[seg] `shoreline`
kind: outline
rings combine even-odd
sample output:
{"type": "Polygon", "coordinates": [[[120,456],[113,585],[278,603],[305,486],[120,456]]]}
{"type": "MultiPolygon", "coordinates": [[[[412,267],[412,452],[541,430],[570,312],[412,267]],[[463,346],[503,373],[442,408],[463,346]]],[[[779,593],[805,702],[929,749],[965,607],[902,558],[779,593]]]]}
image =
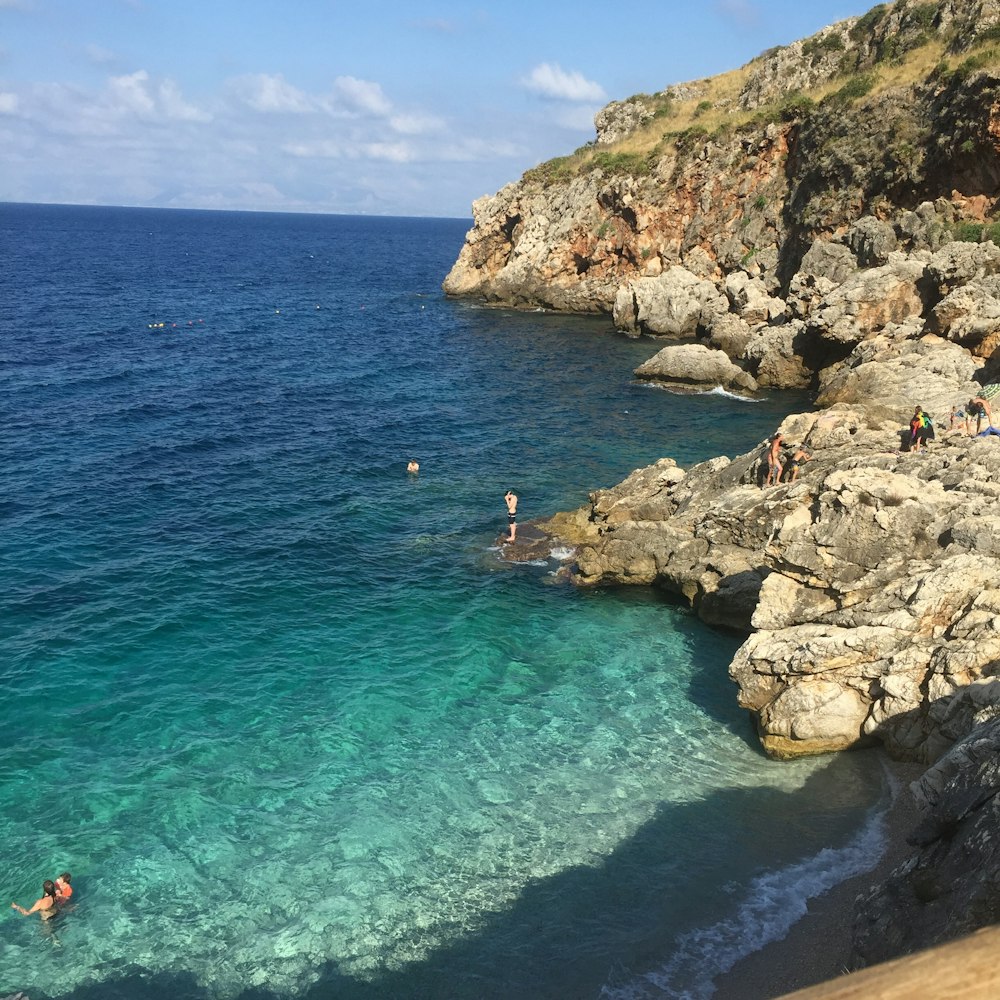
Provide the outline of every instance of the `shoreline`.
{"type": "Polygon", "coordinates": [[[883,820],[885,827],[885,851],[873,869],[847,879],[808,902],[806,915],[793,925],[784,938],[771,942],[737,962],[731,969],[715,978],[712,1000],[773,1000],[786,994],[842,976],[849,971],[854,903],[858,895],[885,877],[914,851],[905,839],[920,819],[920,811],[908,785],[926,770],[924,765],[888,762],[892,781],[899,782],[883,820]]]}

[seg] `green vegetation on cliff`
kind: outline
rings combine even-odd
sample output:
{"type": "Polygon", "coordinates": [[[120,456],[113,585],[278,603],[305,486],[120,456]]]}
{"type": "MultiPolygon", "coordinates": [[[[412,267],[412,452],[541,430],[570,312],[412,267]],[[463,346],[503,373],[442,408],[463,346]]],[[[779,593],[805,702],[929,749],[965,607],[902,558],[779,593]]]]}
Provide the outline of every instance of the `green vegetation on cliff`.
{"type": "Polygon", "coordinates": [[[844,30],[828,29],[792,47],[770,50],[739,70],[651,95],[636,94],[621,104],[641,109],[640,124],[615,142],[587,144],[571,154],[542,163],[524,173],[524,183],[551,187],[600,170],[605,176],[654,177],[665,160],[698,155],[709,144],[775,123],[803,127],[818,114],[829,133],[824,143],[807,142],[812,151],[834,156],[842,166],[829,179],[852,184],[858,197],[873,197],[880,185],[888,187],[887,197],[902,184],[913,184],[926,177],[924,166],[942,152],[972,157],[983,140],[959,118],[953,121],[957,131],[951,138],[915,109],[935,94],[966,85],[979,73],[1000,70],[1000,25],[982,28],[971,39],[954,27],[942,28],[942,2],[901,2],[876,6],[844,30]],[[770,60],[787,59],[806,74],[818,65],[821,79],[812,86],[800,86],[799,73],[788,74],[792,82],[773,99],[750,107],[744,96],[748,82],[770,60]],[[865,114],[885,117],[887,107],[902,116],[894,130],[865,123],[865,114]],[[835,113],[856,109],[850,121],[862,124],[855,140],[849,128],[838,128],[835,113]],[[832,72],[824,70],[824,60],[834,60],[832,72]]]}

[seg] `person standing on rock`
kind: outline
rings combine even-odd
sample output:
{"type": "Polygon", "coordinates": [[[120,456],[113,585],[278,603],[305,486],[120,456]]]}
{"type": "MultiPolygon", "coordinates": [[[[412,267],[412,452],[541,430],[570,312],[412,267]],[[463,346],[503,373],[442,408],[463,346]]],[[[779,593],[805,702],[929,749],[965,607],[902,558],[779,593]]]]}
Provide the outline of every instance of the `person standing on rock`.
{"type": "Polygon", "coordinates": [[[922,449],[926,451],[928,442],[935,438],[933,424],[930,418],[921,406],[917,406],[910,422],[911,439],[910,452],[919,453],[922,449]]]}
{"type": "Polygon", "coordinates": [[[769,450],[767,455],[768,471],[765,486],[776,485],[780,482],[780,478],[783,470],[780,453],[783,440],[783,436],[780,432],[775,434],[771,440],[769,450]]]}
{"type": "Polygon", "coordinates": [[[804,446],[800,445],[795,448],[791,457],[788,461],[785,467],[785,482],[794,482],[797,480],[801,466],[812,458],[810,453],[804,446]]]}
{"type": "Polygon", "coordinates": [[[917,406],[909,423],[910,437],[910,446],[909,450],[914,453],[919,452],[920,438],[920,429],[922,425],[921,414],[921,407],[917,406]]]}
{"type": "Polygon", "coordinates": [[[507,543],[514,543],[516,536],[516,517],[518,498],[509,488],[503,497],[507,508],[508,524],[508,536],[502,540],[507,543]]]}

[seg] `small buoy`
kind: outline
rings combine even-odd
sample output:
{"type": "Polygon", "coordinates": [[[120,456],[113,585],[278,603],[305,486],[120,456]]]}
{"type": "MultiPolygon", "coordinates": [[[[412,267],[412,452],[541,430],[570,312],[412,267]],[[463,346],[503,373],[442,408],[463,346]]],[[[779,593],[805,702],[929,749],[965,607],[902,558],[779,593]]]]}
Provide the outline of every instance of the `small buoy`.
{"type": "Polygon", "coordinates": [[[275,309],[275,314],[280,314],[280,309],[275,309]]]}

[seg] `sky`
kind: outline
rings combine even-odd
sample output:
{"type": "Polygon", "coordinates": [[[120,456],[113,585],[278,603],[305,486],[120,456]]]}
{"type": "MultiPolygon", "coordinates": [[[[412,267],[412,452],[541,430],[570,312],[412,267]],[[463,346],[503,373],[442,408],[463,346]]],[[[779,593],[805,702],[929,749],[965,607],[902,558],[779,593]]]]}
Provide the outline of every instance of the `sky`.
{"type": "Polygon", "coordinates": [[[542,161],[570,153],[594,138],[593,115],[607,103],[738,68],[765,50],[812,34],[830,23],[866,12],[875,0],[630,0],[629,4],[590,0],[408,0],[0,0],[0,201],[469,218],[473,200],[496,191],[542,161]]]}

